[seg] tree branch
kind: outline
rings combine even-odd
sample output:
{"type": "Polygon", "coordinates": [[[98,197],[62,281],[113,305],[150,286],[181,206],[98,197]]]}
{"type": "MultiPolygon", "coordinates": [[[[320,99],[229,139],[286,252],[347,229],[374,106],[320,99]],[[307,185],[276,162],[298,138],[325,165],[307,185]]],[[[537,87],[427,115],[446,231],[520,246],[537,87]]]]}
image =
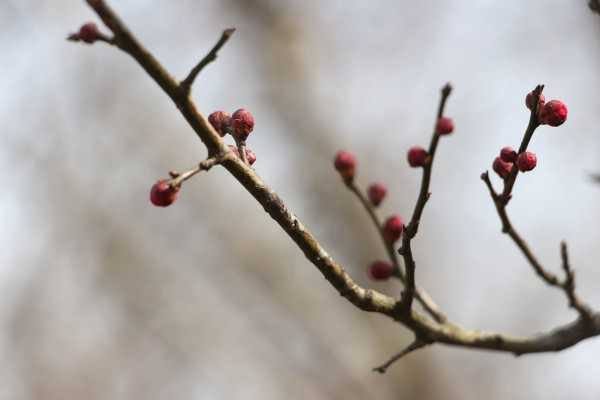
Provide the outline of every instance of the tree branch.
{"type": "Polygon", "coordinates": [[[567,246],[566,242],[562,241],[561,244],[561,255],[562,265],[565,275],[565,279],[562,283],[561,286],[568,298],[569,306],[575,309],[583,319],[588,320],[592,318],[592,312],[589,307],[582,302],[575,293],[575,274],[570,265],[567,246]]]}
{"type": "MultiPolygon", "coordinates": [[[[402,236],[402,245],[400,252],[404,259],[406,274],[406,283],[405,290],[402,294],[403,306],[408,309],[411,308],[416,286],[415,279],[415,272],[416,264],[412,255],[411,242],[417,233],[420,221],[425,205],[431,194],[429,191],[433,163],[440,136],[435,127],[428,151],[428,160],[423,167],[423,171],[420,191],[411,219],[402,236]]],[[[453,89],[449,83],[442,88],[435,126],[443,115],[446,102],[453,89]]]]}
{"type": "MultiPolygon", "coordinates": [[[[507,234],[513,241],[521,251],[538,276],[548,285],[561,289],[565,292],[570,306],[579,312],[581,318],[585,320],[591,319],[591,310],[579,300],[575,293],[574,272],[571,270],[568,258],[567,247],[565,242],[561,242],[561,252],[562,264],[565,275],[565,279],[561,281],[556,275],[546,270],[537,259],[525,241],[517,232],[512,225],[507,213],[506,208],[507,204],[511,197],[511,193],[518,173],[518,169],[515,162],[510,174],[504,181],[504,188],[502,194],[498,194],[493,187],[487,171],[482,174],[481,178],[487,186],[502,224],[502,232],[507,234]]],[[[535,130],[541,124],[538,120],[537,106],[544,87],[543,85],[538,85],[533,91],[533,102],[529,122],[519,149],[518,155],[522,153],[526,150],[535,130]]]]}
{"type": "MultiPolygon", "coordinates": [[[[414,277],[415,266],[410,247],[410,241],[416,233],[423,208],[429,196],[429,185],[431,173],[431,164],[425,167],[418,201],[410,223],[405,232],[402,250],[407,270],[406,277],[408,294],[404,295],[404,301],[398,300],[374,290],[361,287],[348,274],[322,247],[316,239],[255,172],[238,157],[229,156],[230,151],[208,121],[198,110],[189,96],[182,96],[181,87],[155,58],[137,40],[108,5],[102,0],[86,0],[114,35],[114,44],[133,57],[172,100],[197,135],[207,147],[210,158],[220,154],[226,154],[219,164],[229,171],[263,207],[305,254],[306,258],[314,265],[340,294],[361,310],[380,313],[400,323],[415,333],[416,338],[427,343],[441,343],[475,349],[485,349],[512,353],[516,355],[541,352],[562,350],[590,337],[600,335],[600,313],[590,311],[589,318],[582,318],[548,332],[526,337],[517,337],[466,329],[450,322],[439,323],[414,310],[410,305],[415,292],[414,277]]],[[[437,117],[442,115],[445,101],[451,90],[447,86],[443,91],[437,117]]],[[[430,152],[433,159],[438,139],[433,135],[430,152]]],[[[566,250],[563,259],[563,269],[570,271],[566,250]]]]}
{"type": "MultiPolygon", "coordinates": [[[[383,228],[383,224],[377,212],[356,184],[354,180],[345,180],[344,182],[349,189],[359,200],[367,212],[376,228],[385,247],[389,258],[393,265],[395,274],[402,283],[406,285],[406,278],[401,266],[395,250],[392,243],[386,240],[383,228]]],[[[447,318],[434,301],[423,289],[416,287],[415,292],[415,296],[426,312],[436,321],[441,323],[445,322],[447,318]]]]}
{"type": "Polygon", "coordinates": [[[410,353],[431,344],[431,343],[416,338],[414,341],[400,352],[396,354],[383,364],[377,367],[373,368],[373,371],[381,373],[385,373],[390,366],[394,363],[410,353]]]}
{"type": "Polygon", "coordinates": [[[230,28],[224,30],[219,40],[206,56],[193,68],[185,79],[180,83],[180,87],[183,95],[187,96],[191,90],[191,87],[198,74],[200,73],[205,66],[214,61],[217,57],[218,51],[222,48],[232,35],[235,31],[235,28],[230,28]]]}

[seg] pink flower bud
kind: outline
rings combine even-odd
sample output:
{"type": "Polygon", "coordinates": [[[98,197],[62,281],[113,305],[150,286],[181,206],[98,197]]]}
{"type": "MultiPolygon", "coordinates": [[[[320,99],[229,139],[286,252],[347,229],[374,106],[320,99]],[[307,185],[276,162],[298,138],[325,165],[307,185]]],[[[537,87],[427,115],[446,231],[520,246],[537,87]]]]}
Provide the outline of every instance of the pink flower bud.
{"type": "Polygon", "coordinates": [[[179,188],[176,188],[170,185],[167,180],[159,180],[152,186],[150,194],[150,199],[153,205],[160,207],[166,207],[174,203],[177,199],[179,188]]]}
{"type": "Polygon", "coordinates": [[[517,161],[517,166],[521,172],[526,172],[532,170],[536,167],[537,162],[537,158],[535,154],[531,152],[527,151],[519,154],[517,161]]]}
{"type": "Polygon", "coordinates": [[[400,238],[404,228],[403,222],[401,218],[397,215],[392,215],[385,221],[383,229],[383,234],[386,241],[391,244],[395,242],[400,238]]]}
{"type": "Polygon", "coordinates": [[[568,111],[566,105],[562,101],[558,100],[552,100],[547,103],[544,106],[541,110],[539,116],[539,120],[541,124],[546,124],[554,127],[558,126],[562,124],[566,121],[568,111]]]}
{"type": "Polygon", "coordinates": [[[92,22],[90,22],[81,26],[77,37],[84,42],[90,44],[94,43],[98,38],[100,33],[96,24],[92,22]]]}
{"type": "Polygon", "coordinates": [[[513,163],[503,161],[501,157],[496,157],[494,161],[492,166],[494,171],[503,179],[506,179],[509,175],[512,169],[513,165],[513,163]]]}
{"type": "MultiPolygon", "coordinates": [[[[245,150],[246,155],[246,159],[247,159],[249,164],[252,165],[254,164],[257,158],[254,152],[253,151],[246,147],[245,150]]],[[[239,158],[241,156],[237,147],[233,145],[228,145],[228,146],[235,155],[239,158]]]]}
{"type": "Polygon", "coordinates": [[[515,162],[517,158],[517,154],[515,150],[511,147],[505,147],[503,148],[502,148],[500,153],[500,157],[504,162],[513,163],[515,162]]]}
{"type": "Polygon", "coordinates": [[[255,154],[251,149],[247,148],[245,149],[246,157],[247,159],[249,164],[252,165],[255,163],[257,158],[255,154]]]}
{"type": "Polygon", "coordinates": [[[381,183],[377,182],[370,185],[367,191],[369,199],[374,206],[379,206],[385,197],[387,193],[387,189],[385,185],[381,183]]]}
{"type": "Polygon", "coordinates": [[[368,268],[367,273],[370,278],[374,280],[381,281],[389,279],[393,274],[393,266],[389,262],[383,261],[374,261],[368,268]]]}
{"type": "Polygon", "coordinates": [[[438,120],[436,127],[436,132],[440,135],[444,135],[449,134],[453,132],[454,126],[452,119],[451,119],[447,117],[443,117],[438,120]]]}
{"type": "Polygon", "coordinates": [[[245,141],[250,133],[253,131],[254,125],[254,118],[250,112],[242,108],[234,112],[231,118],[232,134],[236,140],[241,141],[245,141]]]}
{"type": "Polygon", "coordinates": [[[427,151],[423,148],[419,146],[415,146],[410,148],[407,154],[408,163],[412,167],[421,167],[425,165],[428,155],[427,151]]]}
{"type": "MultiPolygon", "coordinates": [[[[527,94],[525,101],[526,107],[530,110],[532,110],[533,106],[534,96],[533,92],[531,92],[527,94]]],[[[540,94],[539,97],[538,106],[538,110],[541,110],[544,106],[545,102],[545,98],[543,94],[540,94]]]]}
{"type": "Polygon", "coordinates": [[[353,179],[355,175],[356,167],[356,161],[354,156],[352,153],[344,151],[339,151],[336,155],[334,161],[334,167],[340,174],[344,179],[349,180],[353,179]]]}
{"type": "Polygon", "coordinates": [[[229,131],[231,124],[231,118],[227,112],[221,111],[215,111],[209,115],[208,119],[213,128],[218,132],[221,137],[224,137],[229,131]]]}

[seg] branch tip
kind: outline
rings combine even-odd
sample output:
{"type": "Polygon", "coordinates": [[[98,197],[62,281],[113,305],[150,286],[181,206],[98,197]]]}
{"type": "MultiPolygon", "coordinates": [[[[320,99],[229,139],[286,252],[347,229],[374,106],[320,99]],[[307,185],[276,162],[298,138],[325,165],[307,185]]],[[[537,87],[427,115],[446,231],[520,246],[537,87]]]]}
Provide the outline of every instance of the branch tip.
{"type": "Polygon", "coordinates": [[[190,94],[192,84],[201,71],[210,63],[216,59],[218,51],[223,47],[236,30],[235,28],[228,28],[223,31],[221,37],[205,57],[201,59],[199,63],[193,68],[188,75],[179,85],[181,91],[184,96],[186,96],[190,94]]]}
{"type": "Polygon", "coordinates": [[[373,368],[372,370],[379,373],[384,374],[390,366],[399,360],[412,352],[422,348],[432,343],[430,342],[421,340],[417,338],[414,341],[401,351],[393,356],[387,361],[381,365],[373,368]]]}

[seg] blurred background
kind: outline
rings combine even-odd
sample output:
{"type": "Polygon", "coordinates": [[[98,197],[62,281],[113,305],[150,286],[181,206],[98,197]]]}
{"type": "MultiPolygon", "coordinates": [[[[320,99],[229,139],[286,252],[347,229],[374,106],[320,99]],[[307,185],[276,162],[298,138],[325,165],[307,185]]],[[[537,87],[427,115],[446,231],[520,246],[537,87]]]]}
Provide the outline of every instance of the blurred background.
{"type": "MultiPolygon", "coordinates": [[[[370,371],[412,340],[409,331],[381,316],[363,313],[339,296],[265,212],[224,170],[217,168],[186,183],[176,204],[164,210],[153,207],[147,198],[151,185],[170,170],[190,168],[207,153],[170,101],[128,55],[101,43],[91,46],[66,42],[65,37],[87,21],[101,22],[82,0],[5,0],[0,3],[1,48],[0,109],[4,189],[0,195],[0,399],[401,399],[501,399],[562,398],[597,399],[600,395],[597,368],[600,340],[592,339],[560,353],[520,357],[436,346],[408,356],[382,376],[370,371]]],[[[321,1],[315,0],[171,1],[109,1],[134,32],[175,77],[182,78],[213,45],[224,28],[235,26],[237,33],[195,83],[193,94],[202,113],[246,107],[255,115],[256,128],[248,143],[258,157],[255,169],[359,283],[396,296],[401,288],[395,283],[370,283],[364,269],[386,253],[360,204],[349,194],[332,167],[333,154],[340,149],[355,152],[359,163],[358,181],[364,186],[378,179],[391,188],[382,208],[383,215],[398,213],[408,218],[417,195],[420,173],[407,167],[404,154],[411,145],[429,143],[441,86],[449,80],[455,86],[446,111],[455,121],[455,134],[442,140],[433,174],[432,192],[414,248],[418,279],[455,322],[474,328],[522,335],[546,330],[575,318],[561,293],[538,280],[515,246],[500,233],[500,223],[480,176],[504,145],[518,146],[528,119],[523,97],[538,83],[544,83],[546,99],[562,99],[569,108],[569,119],[561,128],[540,127],[529,148],[538,154],[538,168],[519,178],[509,210],[515,224],[549,270],[560,271],[559,241],[568,240],[580,295],[593,306],[600,307],[599,185],[590,182],[589,173],[600,171],[597,88],[600,83],[600,17],[589,10],[585,1],[321,1]]]]}

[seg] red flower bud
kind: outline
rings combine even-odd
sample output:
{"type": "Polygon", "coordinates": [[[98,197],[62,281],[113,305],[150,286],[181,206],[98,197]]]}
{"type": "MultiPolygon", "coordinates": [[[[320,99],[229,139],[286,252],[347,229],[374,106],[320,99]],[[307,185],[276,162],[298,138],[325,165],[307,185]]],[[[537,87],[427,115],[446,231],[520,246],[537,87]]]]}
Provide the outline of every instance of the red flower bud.
{"type": "Polygon", "coordinates": [[[342,177],[347,180],[353,179],[355,175],[356,165],[356,161],[354,156],[352,153],[344,151],[339,151],[336,155],[334,161],[334,165],[335,169],[339,172],[342,177]]]}
{"type": "Polygon", "coordinates": [[[218,132],[221,137],[224,137],[229,131],[231,123],[231,118],[227,112],[221,111],[215,111],[209,115],[208,119],[213,128],[218,132]]]}
{"type": "MultiPolygon", "coordinates": [[[[533,92],[531,92],[527,94],[525,101],[526,107],[530,110],[532,110],[533,106],[534,96],[533,92]]],[[[543,94],[539,94],[538,108],[536,109],[541,110],[544,106],[545,102],[545,98],[543,94]]]]}
{"type": "Polygon", "coordinates": [[[231,118],[232,134],[236,140],[241,141],[245,141],[250,133],[253,131],[254,125],[254,119],[251,113],[244,109],[239,109],[234,112],[231,118]]]}
{"type": "Polygon", "coordinates": [[[387,193],[387,189],[385,185],[377,182],[370,185],[367,192],[370,200],[373,205],[376,206],[380,205],[387,193]]]}
{"type": "Polygon", "coordinates": [[[427,151],[423,148],[419,146],[415,146],[410,148],[407,154],[408,163],[412,167],[420,167],[425,165],[428,155],[427,151]]]}
{"type": "Polygon", "coordinates": [[[370,278],[374,280],[380,281],[389,279],[393,274],[393,266],[389,262],[383,261],[374,261],[368,268],[367,273],[370,278]]]}
{"type": "Polygon", "coordinates": [[[539,116],[539,120],[541,124],[546,124],[554,127],[558,126],[562,124],[566,121],[568,111],[566,105],[562,101],[558,100],[552,100],[547,103],[544,106],[541,110],[539,116]]]}
{"type": "Polygon", "coordinates": [[[254,152],[248,148],[245,149],[246,157],[247,159],[249,164],[252,165],[255,163],[257,158],[254,152]]]}
{"type": "Polygon", "coordinates": [[[500,153],[500,157],[504,162],[513,163],[515,162],[517,158],[517,154],[515,150],[511,147],[505,147],[503,148],[502,148],[500,153]]]}
{"type": "Polygon", "coordinates": [[[153,205],[161,207],[166,207],[170,205],[176,201],[178,194],[179,188],[176,188],[170,185],[167,180],[159,180],[152,186],[150,194],[150,199],[153,205]]]}
{"type": "MultiPolygon", "coordinates": [[[[257,158],[254,152],[253,151],[246,147],[245,150],[246,155],[246,159],[247,159],[249,164],[252,165],[254,164],[257,158]]],[[[228,146],[235,155],[239,158],[241,156],[237,147],[233,145],[228,145],[228,146]]]]}
{"type": "Polygon", "coordinates": [[[397,215],[392,215],[385,221],[383,229],[384,239],[389,243],[393,243],[397,241],[400,237],[403,231],[404,227],[402,219],[397,215]]]}
{"type": "Polygon", "coordinates": [[[492,166],[494,171],[503,179],[506,179],[509,175],[512,169],[513,165],[513,163],[503,161],[501,157],[496,157],[494,161],[492,166]]]}
{"type": "Polygon", "coordinates": [[[449,134],[453,132],[454,126],[452,119],[451,119],[447,117],[443,117],[438,120],[436,127],[436,132],[440,135],[444,135],[449,134]]]}
{"type": "Polygon", "coordinates": [[[90,22],[81,26],[77,37],[84,42],[90,44],[95,42],[98,38],[100,33],[96,24],[92,22],[90,22]]]}
{"type": "Polygon", "coordinates": [[[517,161],[517,166],[521,172],[526,172],[531,170],[535,168],[537,163],[537,158],[535,154],[527,151],[519,154],[517,161]]]}

